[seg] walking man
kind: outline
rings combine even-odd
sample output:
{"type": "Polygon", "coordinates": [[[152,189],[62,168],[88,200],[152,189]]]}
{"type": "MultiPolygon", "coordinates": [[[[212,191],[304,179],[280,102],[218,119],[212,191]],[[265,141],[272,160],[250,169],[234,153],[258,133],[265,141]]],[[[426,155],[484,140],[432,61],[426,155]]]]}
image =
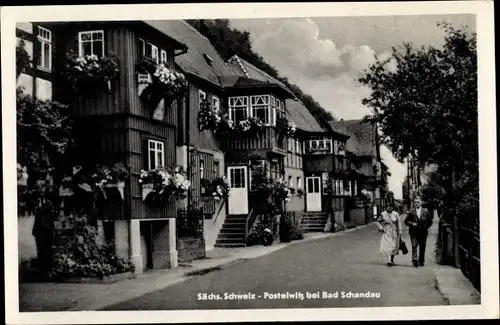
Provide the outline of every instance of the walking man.
{"type": "Polygon", "coordinates": [[[428,230],[431,226],[433,220],[431,215],[426,208],[421,207],[421,200],[418,196],[414,201],[414,208],[410,209],[404,222],[409,228],[409,232],[412,248],[412,262],[415,267],[424,266],[425,260],[425,253],[428,230]],[[417,249],[419,249],[417,257],[417,249]]]}

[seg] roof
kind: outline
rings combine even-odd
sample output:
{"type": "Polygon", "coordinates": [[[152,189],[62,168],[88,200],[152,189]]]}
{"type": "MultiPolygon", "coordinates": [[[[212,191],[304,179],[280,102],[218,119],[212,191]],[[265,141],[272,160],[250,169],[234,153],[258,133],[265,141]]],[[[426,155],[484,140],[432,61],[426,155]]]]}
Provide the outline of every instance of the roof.
{"type": "Polygon", "coordinates": [[[173,40],[177,48],[185,49],[187,48],[186,44],[185,44],[177,39],[173,38],[169,33],[168,25],[162,24],[166,21],[154,20],[144,20],[142,22],[153,28],[166,35],[173,40]]]}
{"type": "Polygon", "coordinates": [[[324,132],[323,128],[320,126],[316,120],[309,112],[302,102],[297,100],[291,99],[286,99],[286,106],[288,110],[290,119],[295,123],[297,128],[304,131],[311,132],[324,132]]]}
{"type": "Polygon", "coordinates": [[[359,156],[369,156],[376,157],[377,153],[376,142],[376,130],[375,126],[367,122],[361,122],[364,121],[360,119],[358,120],[350,120],[328,121],[332,128],[336,131],[350,136],[347,142],[347,149],[355,154],[359,156]]]}
{"type": "Polygon", "coordinates": [[[227,76],[233,74],[222,58],[207,38],[183,20],[164,20],[160,21],[147,21],[148,24],[153,23],[155,28],[160,29],[164,33],[187,46],[187,53],[175,57],[175,61],[184,72],[189,73],[214,84],[221,87],[223,86],[219,76],[227,76]]]}
{"type": "Polygon", "coordinates": [[[298,129],[309,132],[325,132],[323,129],[302,102],[296,98],[288,87],[275,78],[246,61],[235,55],[227,61],[227,64],[234,74],[240,77],[236,82],[234,77],[225,78],[235,83],[241,82],[240,83],[246,82],[250,85],[257,85],[259,82],[264,83],[277,85],[293,95],[294,98],[285,100],[289,115],[289,119],[295,123],[297,128],[298,129]]]}
{"type": "Polygon", "coordinates": [[[292,93],[290,89],[283,83],[262,70],[256,67],[247,61],[243,59],[236,55],[234,55],[228,60],[227,64],[233,72],[235,74],[262,81],[277,84],[289,92],[292,93]]]}

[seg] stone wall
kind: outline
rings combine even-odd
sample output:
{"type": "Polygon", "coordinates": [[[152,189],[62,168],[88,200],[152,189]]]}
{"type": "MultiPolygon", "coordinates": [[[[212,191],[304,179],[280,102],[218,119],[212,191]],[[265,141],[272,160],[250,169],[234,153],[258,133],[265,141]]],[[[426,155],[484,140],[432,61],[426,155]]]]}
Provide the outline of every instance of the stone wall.
{"type": "Polygon", "coordinates": [[[203,238],[179,238],[178,241],[178,248],[177,246],[178,254],[178,262],[183,263],[188,262],[197,259],[201,259],[206,257],[205,242],[203,238]]]}

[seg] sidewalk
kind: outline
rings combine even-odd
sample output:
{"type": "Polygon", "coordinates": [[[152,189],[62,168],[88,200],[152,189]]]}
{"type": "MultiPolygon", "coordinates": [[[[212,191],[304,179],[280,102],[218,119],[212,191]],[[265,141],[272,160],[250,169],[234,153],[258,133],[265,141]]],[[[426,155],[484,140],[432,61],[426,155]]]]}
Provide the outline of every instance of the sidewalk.
{"type": "MultiPolygon", "coordinates": [[[[481,303],[481,295],[467,278],[463,275],[461,270],[452,266],[442,265],[436,263],[436,257],[435,253],[438,231],[439,219],[434,218],[434,222],[429,230],[429,234],[427,238],[426,259],[433,271],[435,279],[434,279],[436,288],[441,294],[449,306],[450,305],[473,305],[481,303]]],[[[408,240],[408,247],[411,255],[411,245],[408,240]]]]}
{"type": "MultiPolygon", "coordinates": [[[[207,253],[207,259],[193,261],[188,264],[182,264],[173,269],[152,270],[138,275],[135,278],[109,284],[77,283],[22,283],[19,288],[20,292],[19,296],[20,312],[51,311],[74,311],[97,310],[124,301],[139,297],[145,294],[153,292],[187,280],[193,276],[199,275],[224,268],[246,260],[269,254],[295,244],[341,235],[342,231],[337,233],[306,233],[303,240],[293,241],[289,243],[276,243],[271,246],[256,246],[236,248],[217,248],[207,253]]],[[[353,231],[365,226],[361,226],[350,230],[353,231]]]]}
{"type": "Polygon", "coordinates": [[[481,299],[480,294],[474,287],[470,281],[465,277],[460,269],[452,266],[440,265],[435,262],[435,250],[438,233],[438,229],[439,219],[435,219],[433,224],[429,230],[426,253],[426,260],[434,262],[432,266],[435,276],[436,287],[440,292],[449,305],[465,305],[480,304],[481,299]]]}

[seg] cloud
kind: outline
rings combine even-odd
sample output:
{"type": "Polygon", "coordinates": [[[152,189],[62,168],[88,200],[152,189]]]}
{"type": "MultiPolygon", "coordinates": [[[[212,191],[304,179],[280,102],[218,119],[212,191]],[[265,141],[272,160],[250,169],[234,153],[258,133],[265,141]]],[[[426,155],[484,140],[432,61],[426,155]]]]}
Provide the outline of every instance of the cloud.
{"type": "Polygon", "coordinates": [[[397,199],[402,199],[402,184],[406,176],[406,169],[405,165],[398,162],[394,157],[391,152],[386,146],[382,145],[380,151],[381,156],[382,160],[388,167],[389,171],[392,175],[388,177],[388,186],[390,190],[394,192],[394,197],[397,199]]]}

